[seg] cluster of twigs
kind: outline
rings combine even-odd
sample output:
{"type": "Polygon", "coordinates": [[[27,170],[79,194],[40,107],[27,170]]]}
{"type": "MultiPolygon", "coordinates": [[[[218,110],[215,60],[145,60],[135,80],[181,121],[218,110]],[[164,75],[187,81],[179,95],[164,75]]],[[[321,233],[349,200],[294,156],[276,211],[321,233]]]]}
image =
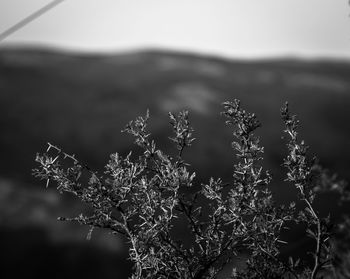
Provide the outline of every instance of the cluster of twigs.
{"type": "MultiPolygon", "coordinates": [[[[335,190],[343,197],[349,196],[345,186],[320,167],[315,160],[310,160],[307,153],[307,146],[297,138],[298,121],[295,116],[290,115],[287,105],[282,108],[282,117],[289,140],[287,144],[288,154],[284,162],[287,172],[287,180],[294,184],[300,193],[297,203],[301,205],[301,210],[294,202],[282,207],[276,205],[269,187],[272,178],[268,171],[264,170],[260,163],[263,158],[263,149],[254,133],[260,124],[255,115],[242,109],[239,100],[223,103],[226,122],[233,130],[234,141],[231,143],[238,159],[233,168],[233,180],[229,183],[223,183],[221,179],[212,178],[197,190],[187,191],[195,188],[195,173],[189,172],[188,165],[183,158],[183,151],[191,145],[194,139],[187,112],[181,112],[177,115],[169,114],[173,135],[170,139],[175,145],[178,153],[173,157],[160,150],[150,136],[147,129],[149,113],[129,123],[124,131],[132,135],[136,144],[144,151],[140,157],[134,159],[131,153],[124,158],[117,153],[112,154],[104,172],[100,174],[91,170],[85,165],[80,163],[74,155],[69,155],[50,143],[44,155],[37,155],[38,168],[33,171],[36,176],[47,181],[54,181],[59,191],[73,194],[93,208],[93,214],[88,216],[82,215],[72,218],[59,218],[63,220],[74,221],[91,227],[89,239],[94,228],[103,228],[126,237],[130,245],[129,256],[134,265],[131,279],[152,278],[194,279],[207,278],[217,278],[228,264],[233,266],[231,278],[322,278],[328,274],[342,278],[349,272],[348,265],[335,253],[337,246],[333,236],[336,231],[329,218],[322,218],[315,208],[314,201],[317,194],[323,191],[335,190]],[[297,259],[282,260],[280,253],[281,247],[287,243],[281,239],[282,229],[294,223],[301,223],[305,225],[307,234],[314,240],[313,264],[310,266],[297,259]],[[187,223],[189,238],[193,240],[191,245],[185,245],[175,231],[177,225],[187,223]],[[235,263],[244,254],[246,259],[244,267],[236,268],[235,263]]],[[[341,228],[346,236],[349,231],[350,222],[344,222],[341,228]]],[[[343,254],[350,258],[348,251],[342,251],[343,254]]]]}

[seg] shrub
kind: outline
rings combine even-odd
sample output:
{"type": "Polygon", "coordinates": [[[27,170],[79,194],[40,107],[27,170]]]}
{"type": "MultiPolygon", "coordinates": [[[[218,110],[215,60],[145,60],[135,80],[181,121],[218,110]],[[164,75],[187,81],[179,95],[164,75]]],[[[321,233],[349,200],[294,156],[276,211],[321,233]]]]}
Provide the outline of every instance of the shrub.
{"type": "Polygon", "coordinates": [[[222,114],[233,131],[232,147],[238,156],[234,167],[232,183],[225,183],[220,179],[211,178],[209,182],[198,187],[195,182],[195,173],[191,173],[182,155],[194,140],[187,110],[175,115],[168,113],[174,136],[170,138],[177,150],[177,156],[171,156],[159,149],[147,130],[148,114],[129,123],[123,131],[132,135],[136,144],[144,150],[141,156],[134,158],[131,152],[124,158],[117,153],[112,154],[103,174],[92,171],[89,167],[79,162],[74,155],[69,155],[56,146],[49,143],[46,153],[35,157],[40,167],[33,172],[39,178],[56,183],[59,192],[69,192],[92,208],[94,213],[71,218],[58,218],[65,221],[73,221],[90,226],[89,239],[94,228],[105,228],[118,235],[123,235],[129,243],[129,254],[134,266],[131,278],[180,278],[184,279],[217,278],[224,267],[231,263],[233,267],[230,278],[336,278],[348,278],[350,269],[346,259],[350,260],[350,255],[338,239],[349,239],[350,220],[346,219],[339,226],[332,224],[330,217],[322,217],[315,208],[314,201],[320,192],[336,191],[342,200],[348,200],[349,194],[344,183],[338,180],[308,155],[308,146],[297,138],[298,119],[289,113],[287,103],[281,110],[282,119],[285,125],[285,132],[289,139],[287,143],[288,154],[283,163],[286,170],[286,180],[293,184],[299,192],[296,201],[286,205],[277,205],[269,188],[272,177],[261,165],[263,149],[254,133],[260,124],[255,115],[242,109],[239,100],[223,103],[224,110],[222,114]],[[297,224],[301,225],[314,244],[311,264],[289,257],[282,257],[281,250],[287,243],[282,239],[283,230],[297,224]],[[173,230],[187,222],[189,244],[182,242],[173,230]],[[237,260],[244,257],[245,261],[243,266],[236,265],[237,260]]]}

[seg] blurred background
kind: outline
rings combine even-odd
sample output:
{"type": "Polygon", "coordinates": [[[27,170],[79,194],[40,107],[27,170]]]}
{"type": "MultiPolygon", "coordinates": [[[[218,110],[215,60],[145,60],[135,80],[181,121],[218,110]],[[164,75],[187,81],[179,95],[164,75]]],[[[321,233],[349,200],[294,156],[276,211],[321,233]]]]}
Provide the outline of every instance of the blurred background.
{"type": "MultiPolygon", "coordinates": [[[[171,130],[166,112],[188,109],[197,140],[185,155],[197,177],[196,183],[206,182],[211,176],[229,180],[232,174],[234,155],[230,148],[231,132],[220,116],[221,102],[238,98],[247,109],[256,113],[263,125],[258,134],[265,149],[264,167],[272,171],[274,178],[272,189],[278,202],[288,201],[295,196],[292,185],[283,182],[285,174],[280,166],[286,153],[279,111],[285,101],[289,102],[292,110],[301,120],[301,136],[310,147],[310,154],[318,156],[322,164],[345,179],[350,180],[350,62],[350,8],[347,0],[297,0],[291,1],[269,0],[190,0],[143,0],[87,0],[43,1],[0,0],[0,158],[0,254],[2,278],[71,278],[127,278],[130,273],[130,264],[127,260],[127,243],[105,231],[95,231],[90,241],[85,240],[89,228],[56,221],[59,216],[73,217],[84,210],[81,203],[68,195],[59,195],[52,184],[45,190],[45,183],[31,176],[36,153],[45,151],[47,141],[56,144],[86,163],[93,169],[102,171],[112,152],[126,154],[130,150],[136,150],[130,137],[120,133],[127,122],[151,109],[150,130],[163,151],[172,148],[168,140],[171,130]],[[21,21],[48,4],[53,5],[34,20],[21,21]]],[[[338,208],[333,200],[321,196],[317,205],[321,212],[332,211],[335,219],[350,208],[338,208]]],[[[289,249],[294,252],[308,244],[296,231],[289,249]]]]}

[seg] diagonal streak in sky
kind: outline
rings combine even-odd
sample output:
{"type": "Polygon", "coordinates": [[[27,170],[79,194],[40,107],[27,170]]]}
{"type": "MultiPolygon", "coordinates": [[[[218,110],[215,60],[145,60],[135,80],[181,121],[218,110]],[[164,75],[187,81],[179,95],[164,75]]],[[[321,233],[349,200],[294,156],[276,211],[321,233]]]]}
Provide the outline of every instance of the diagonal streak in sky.
{"type": "Polygon", "coordinates": [[[54,0],[28,16],[23,19],[17,23],[1,33],[0,34],[0,43],[6,38],[34,20],[47,12],[55,7],[59,4],[63,2],[65,0],[54,0]]]}

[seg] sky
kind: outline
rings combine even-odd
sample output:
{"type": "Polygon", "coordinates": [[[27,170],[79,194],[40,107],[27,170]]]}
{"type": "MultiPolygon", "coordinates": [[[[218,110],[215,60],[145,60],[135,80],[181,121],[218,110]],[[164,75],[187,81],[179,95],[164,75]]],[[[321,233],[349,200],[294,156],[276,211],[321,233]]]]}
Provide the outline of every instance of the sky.
{"type": "MultiPolygon", "coordinates": [[[[350,58],[350,6],[347,0],[65,0],[54,8],[1,42],[0,46],[15,45],[19,46],[34,45],[56,47],[78,51],[99,52],[107,52],[138,50],[148,48],[161,48],[202,53],[230,57],[254,58],[261,57],[288,56],[310,58],[350,58]]],[[[4,31],[53,0],[0,0],[0,32],[4,31]]]]}

